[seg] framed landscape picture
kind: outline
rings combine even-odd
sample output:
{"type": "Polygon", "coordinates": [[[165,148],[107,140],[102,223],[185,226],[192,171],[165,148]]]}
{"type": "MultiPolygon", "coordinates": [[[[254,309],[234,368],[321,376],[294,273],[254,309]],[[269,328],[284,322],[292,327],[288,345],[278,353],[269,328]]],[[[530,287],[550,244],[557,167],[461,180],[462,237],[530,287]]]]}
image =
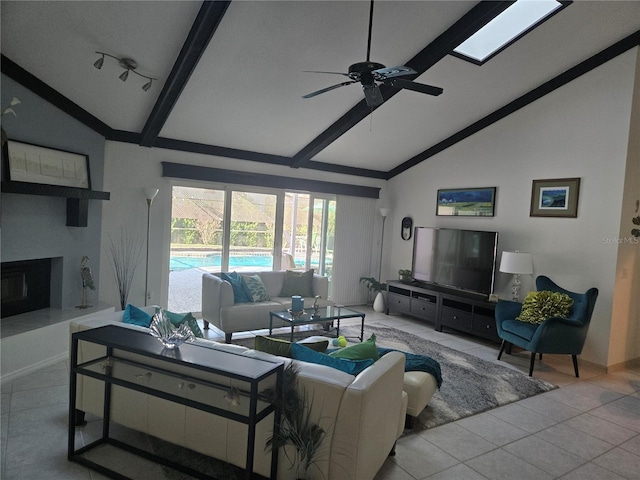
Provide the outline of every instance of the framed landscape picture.
{"type": "Polygon", "coordinates": [[[578,202],[579,196],[580,178],[565,178],[562,179],[533,180],[531,200],[530,216],[539,217],[564,217],[573,218],[577,217],[578,202]]]}
{"type": "Polygon", "coordinates": [[[53,185],[90,189],[89,160],[87,155],[79,154],[16,141],[8,140],[5,149],[5,155],[8,166],[9,180],[13,181],[53,185]]]}
{"type": "Polygon", "coordinates": [[[438,190],[436,215],[441,216],[485,216],[489,217],[494,216],[496,187],[488,187],[484,188],[448,189],[442,189],[438,190]]]}

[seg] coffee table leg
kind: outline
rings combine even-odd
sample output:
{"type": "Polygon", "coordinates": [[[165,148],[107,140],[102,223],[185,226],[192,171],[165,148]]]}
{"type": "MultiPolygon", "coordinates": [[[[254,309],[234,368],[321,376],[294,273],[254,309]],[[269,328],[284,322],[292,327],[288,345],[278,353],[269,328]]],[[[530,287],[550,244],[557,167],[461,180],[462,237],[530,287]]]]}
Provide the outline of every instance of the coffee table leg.
{"type": "Polygon", "coordinates": [[[290,341],[293,342],[294,338],[294,324],[295,323],[291,322],[291,332],[290,341]]]}
{"type": "Polygon", "coordinates": [[[340,330],[340,318],[338,318],[337,321],[336,337],[337,339],[340,335],[339,336],[340,330]]]}
{"type": "Polygon", "coordinates": [[[272,332],[272,324],[273,316],[270,312],[269,330],[269,336],[271,336],[272,332]]]}
{"type": "Polygon", "coordinates": [[[361,343],[363,341],[364,331],[364,327],[365,315],[363,314],[361,318],[362,318],[361,323],[361,332],[360,339],[361,343]]]}

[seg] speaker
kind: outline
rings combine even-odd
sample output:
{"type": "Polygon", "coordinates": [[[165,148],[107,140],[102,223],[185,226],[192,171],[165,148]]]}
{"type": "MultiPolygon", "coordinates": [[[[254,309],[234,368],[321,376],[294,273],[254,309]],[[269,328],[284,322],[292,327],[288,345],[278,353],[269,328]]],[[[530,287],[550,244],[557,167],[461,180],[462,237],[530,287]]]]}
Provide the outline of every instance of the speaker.
{"type": "Polygon", "coordinates": [[[402,219],[401,226],[401,238],[404,240],[410,240],[412,235],[412,233],[413,221],[411,217],[405,217],[402,219]]]}

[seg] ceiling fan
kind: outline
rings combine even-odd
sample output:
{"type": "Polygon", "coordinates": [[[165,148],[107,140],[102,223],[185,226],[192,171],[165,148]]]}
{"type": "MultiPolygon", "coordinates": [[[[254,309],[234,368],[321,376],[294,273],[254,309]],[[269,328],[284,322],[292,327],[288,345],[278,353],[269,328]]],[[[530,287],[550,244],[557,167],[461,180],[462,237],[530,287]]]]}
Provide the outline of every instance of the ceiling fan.
{"type": "Polygon", "coordinates": [[[367,61],[356,63],[350,66],[347,73],[338,72],[306,71],[310,73],[316,73],[331,74],[347,76],[350,80],[304,95],[302,98],[311,98],[335,89],[355,83],[361,83],[367,105],[371,108],[381,105],[384,101],[378,84],[382,84],[436,96],[443,92],[443,88],[418,83],[397,77],[418,74],[415,70],[404,65],[386,68],[383,64],[370,61],[370,55],[374,0],[371,0],[370,7],[367,54],[367,61]]]}

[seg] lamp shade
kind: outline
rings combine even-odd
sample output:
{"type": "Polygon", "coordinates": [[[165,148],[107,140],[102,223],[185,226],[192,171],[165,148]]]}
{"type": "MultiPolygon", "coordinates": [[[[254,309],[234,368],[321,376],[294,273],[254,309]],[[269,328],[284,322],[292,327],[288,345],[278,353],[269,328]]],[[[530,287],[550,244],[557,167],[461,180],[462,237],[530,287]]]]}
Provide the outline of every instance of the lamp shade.
{"type": "Polygon", "coordinates": [[[517,274],[533,274],[532,257],[531,253],[517,252],[513,252],[503,251],[499,271],[504,273],[517,274]]]}
{"type": "Polygon", "coordinates": [[[143,188],[144,193],[147,200],[151,200],[152,201],[158,193],[160,189],[156,188],[148,187],[147,188],[143,188]]]}
{"type": "Polygon", "coordinates": [[[388,208],[380,208],[380,210],[379,210],[382,217],[385,218],[387,217],[390,211],[390,209],[388,208]]]}

